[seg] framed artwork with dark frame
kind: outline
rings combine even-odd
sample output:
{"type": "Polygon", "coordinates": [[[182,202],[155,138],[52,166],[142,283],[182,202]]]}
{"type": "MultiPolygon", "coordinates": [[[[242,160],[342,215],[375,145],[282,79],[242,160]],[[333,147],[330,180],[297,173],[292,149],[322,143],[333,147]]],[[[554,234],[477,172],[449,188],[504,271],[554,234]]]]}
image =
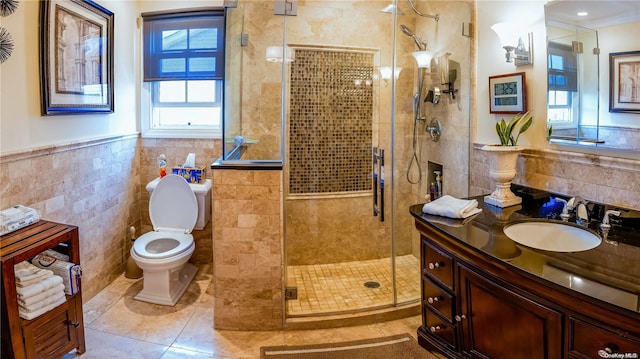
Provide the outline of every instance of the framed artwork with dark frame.
{"type": "Polygon", "coordinates": [[[609,112],[619,112],[640,113],[640,51],[624,52],[610,53],[609,58],[610,76],[609,81],[610,85],[609,100],[609,112]]]}
{"type": "Polygon", "coordinates": [[[110,11],[92,1],[74,0],[41,0],[40,15],[40,62],[42,115],[49,115],[91,113],[110,113],[114,112],[113,65],[114,14],[110,11]]]}
{"type": "Polygon", "coordinates": [[[526,96],[525,89],[526,89],[525,74],[523,71],[518,73],[507,74],[488,77],[489,79],[490,113],[499,114],[514,114],[526,112],[526,96]]]}

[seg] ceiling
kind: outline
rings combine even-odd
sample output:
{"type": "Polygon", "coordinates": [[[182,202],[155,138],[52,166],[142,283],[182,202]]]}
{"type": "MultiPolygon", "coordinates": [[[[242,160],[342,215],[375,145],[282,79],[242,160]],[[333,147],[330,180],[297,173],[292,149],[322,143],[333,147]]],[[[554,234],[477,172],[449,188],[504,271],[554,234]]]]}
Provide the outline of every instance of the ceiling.
{"type": "Polygon", "coordinates": [[[597,29],[611,26],[640,21],[640,0],[622,1],[570,0],[554,0],[546,4],[545,9],[545,16],[559,21],[593,29],[597,29]],[[588,12],[588,16],[577,16],[578,11],[584,11],[588,12]]]}

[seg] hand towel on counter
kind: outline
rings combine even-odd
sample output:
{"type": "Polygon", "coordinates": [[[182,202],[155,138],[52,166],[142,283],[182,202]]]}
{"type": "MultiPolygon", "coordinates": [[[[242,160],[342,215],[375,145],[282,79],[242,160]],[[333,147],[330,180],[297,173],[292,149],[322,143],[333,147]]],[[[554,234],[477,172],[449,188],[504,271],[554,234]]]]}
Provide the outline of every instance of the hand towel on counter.
{"type": "Polygon", "coordinates": [[[425,215],[423,218],[427,219],[429,222],[433,223],[442,224],[451,227],[463,227],[467,223],[473,220],[480,211],[479,211],[474,214],[468,217],[464,218],[455,218],[445,217],[437,215],[430,215],[425,213],[425,215]]]}
{"type": "Polygon", "coordinates": [[[14,265],[14,269],[16,281],[16,285],[24,287],[37,282],[53,275],[53,273],[51,270],[43,269],[33,265],[26,261],[24,261],[14,265]]]}
{"type": "Polygon", "coordinates": [[[57,296],[61,293],[64,293],[64,284],[59,284],[52,288],[45,290],[47,291],[40,292],[28,297],[18,297],[18,304],[26,308],[31,305],[35,303],[46,299],[50,297],[57,296]]]}
{"type": "Polygon", "coordinates": [[[25,311],[22,307],[18,307],[20,317],[27,320],[31,320],[49,311],[66,302],[66,297],[62,296],[60,299],[51,304],[44,307],[31,312],[25,311]]]}
{"type": "Polygon", "coordinates": [[[482,211],[480,208],[477,208],[478,204],[477,200],[468,200],[458,199],[449,195],[445,195],[435,200],[427,203],[423,206],[423,213],[453,218],[466,218],[482,211]]]}
{"type": "Polygon", "coordinates": [[[20,286],[16,286],[17,295],[19,299],[27,298],[62,284],[63,284],[62,278],[56,275],[51,276],[39,282],[24,287],[20,286]]]}

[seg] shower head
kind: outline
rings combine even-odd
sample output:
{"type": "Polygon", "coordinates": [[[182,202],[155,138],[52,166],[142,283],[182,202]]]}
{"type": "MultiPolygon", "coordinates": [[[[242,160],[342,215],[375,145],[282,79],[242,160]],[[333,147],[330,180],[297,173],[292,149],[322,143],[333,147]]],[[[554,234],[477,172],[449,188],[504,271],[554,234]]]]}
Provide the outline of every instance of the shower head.
{"type": "Polygon", "coordinates": [[[397,15],[404,15],[404,11],[403,13],[400,8],[392,4],[387,5],[387,6],[380,10],[381,12],[393,14],[395,8],[397,15]]]}
{"type": "Polygon", "coordinates": [[[401,25],[401,31],[408,36],[412,37],[418,48],[418,50],[422,51],[426,50],[426,42],[422,42],[409,28],[404,25],[401,25]]]}

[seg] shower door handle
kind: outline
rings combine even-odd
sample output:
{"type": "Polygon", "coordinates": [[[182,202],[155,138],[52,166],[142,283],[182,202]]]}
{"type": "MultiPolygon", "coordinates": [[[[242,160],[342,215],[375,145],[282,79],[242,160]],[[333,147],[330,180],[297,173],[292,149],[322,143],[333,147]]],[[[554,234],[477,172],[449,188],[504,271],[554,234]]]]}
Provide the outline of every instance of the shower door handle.
{"type": "Polygon", "coordinates": [[[373,158],[372,165],[372,174],[373,206],[373,216],[379,216],[382,223],[384,220],[384,150],[373,146],[372,157],[373,158]],[[378,199],[380,204],[378,206],[378,199]]]}
{"type": "Polygon", "coordinates": [[[384,154],[385,150],[381,149],[380,151],[379,160],[379,181],[380,195],[379,193],[380,201],[380,208],[379,206],[380,220],[382,222],[384,222],[384,181],[384,154]]]}
{"type": "Polygon", "coordinates": [[[377,169],[378,157],[378,148],[373,146],[372,151],[372,178],[373,212],[373,216],[378,216],[378,208],[377,204],[378,200],[377,194],[378,188],[377,189],[378,179],[377,169]]]}

